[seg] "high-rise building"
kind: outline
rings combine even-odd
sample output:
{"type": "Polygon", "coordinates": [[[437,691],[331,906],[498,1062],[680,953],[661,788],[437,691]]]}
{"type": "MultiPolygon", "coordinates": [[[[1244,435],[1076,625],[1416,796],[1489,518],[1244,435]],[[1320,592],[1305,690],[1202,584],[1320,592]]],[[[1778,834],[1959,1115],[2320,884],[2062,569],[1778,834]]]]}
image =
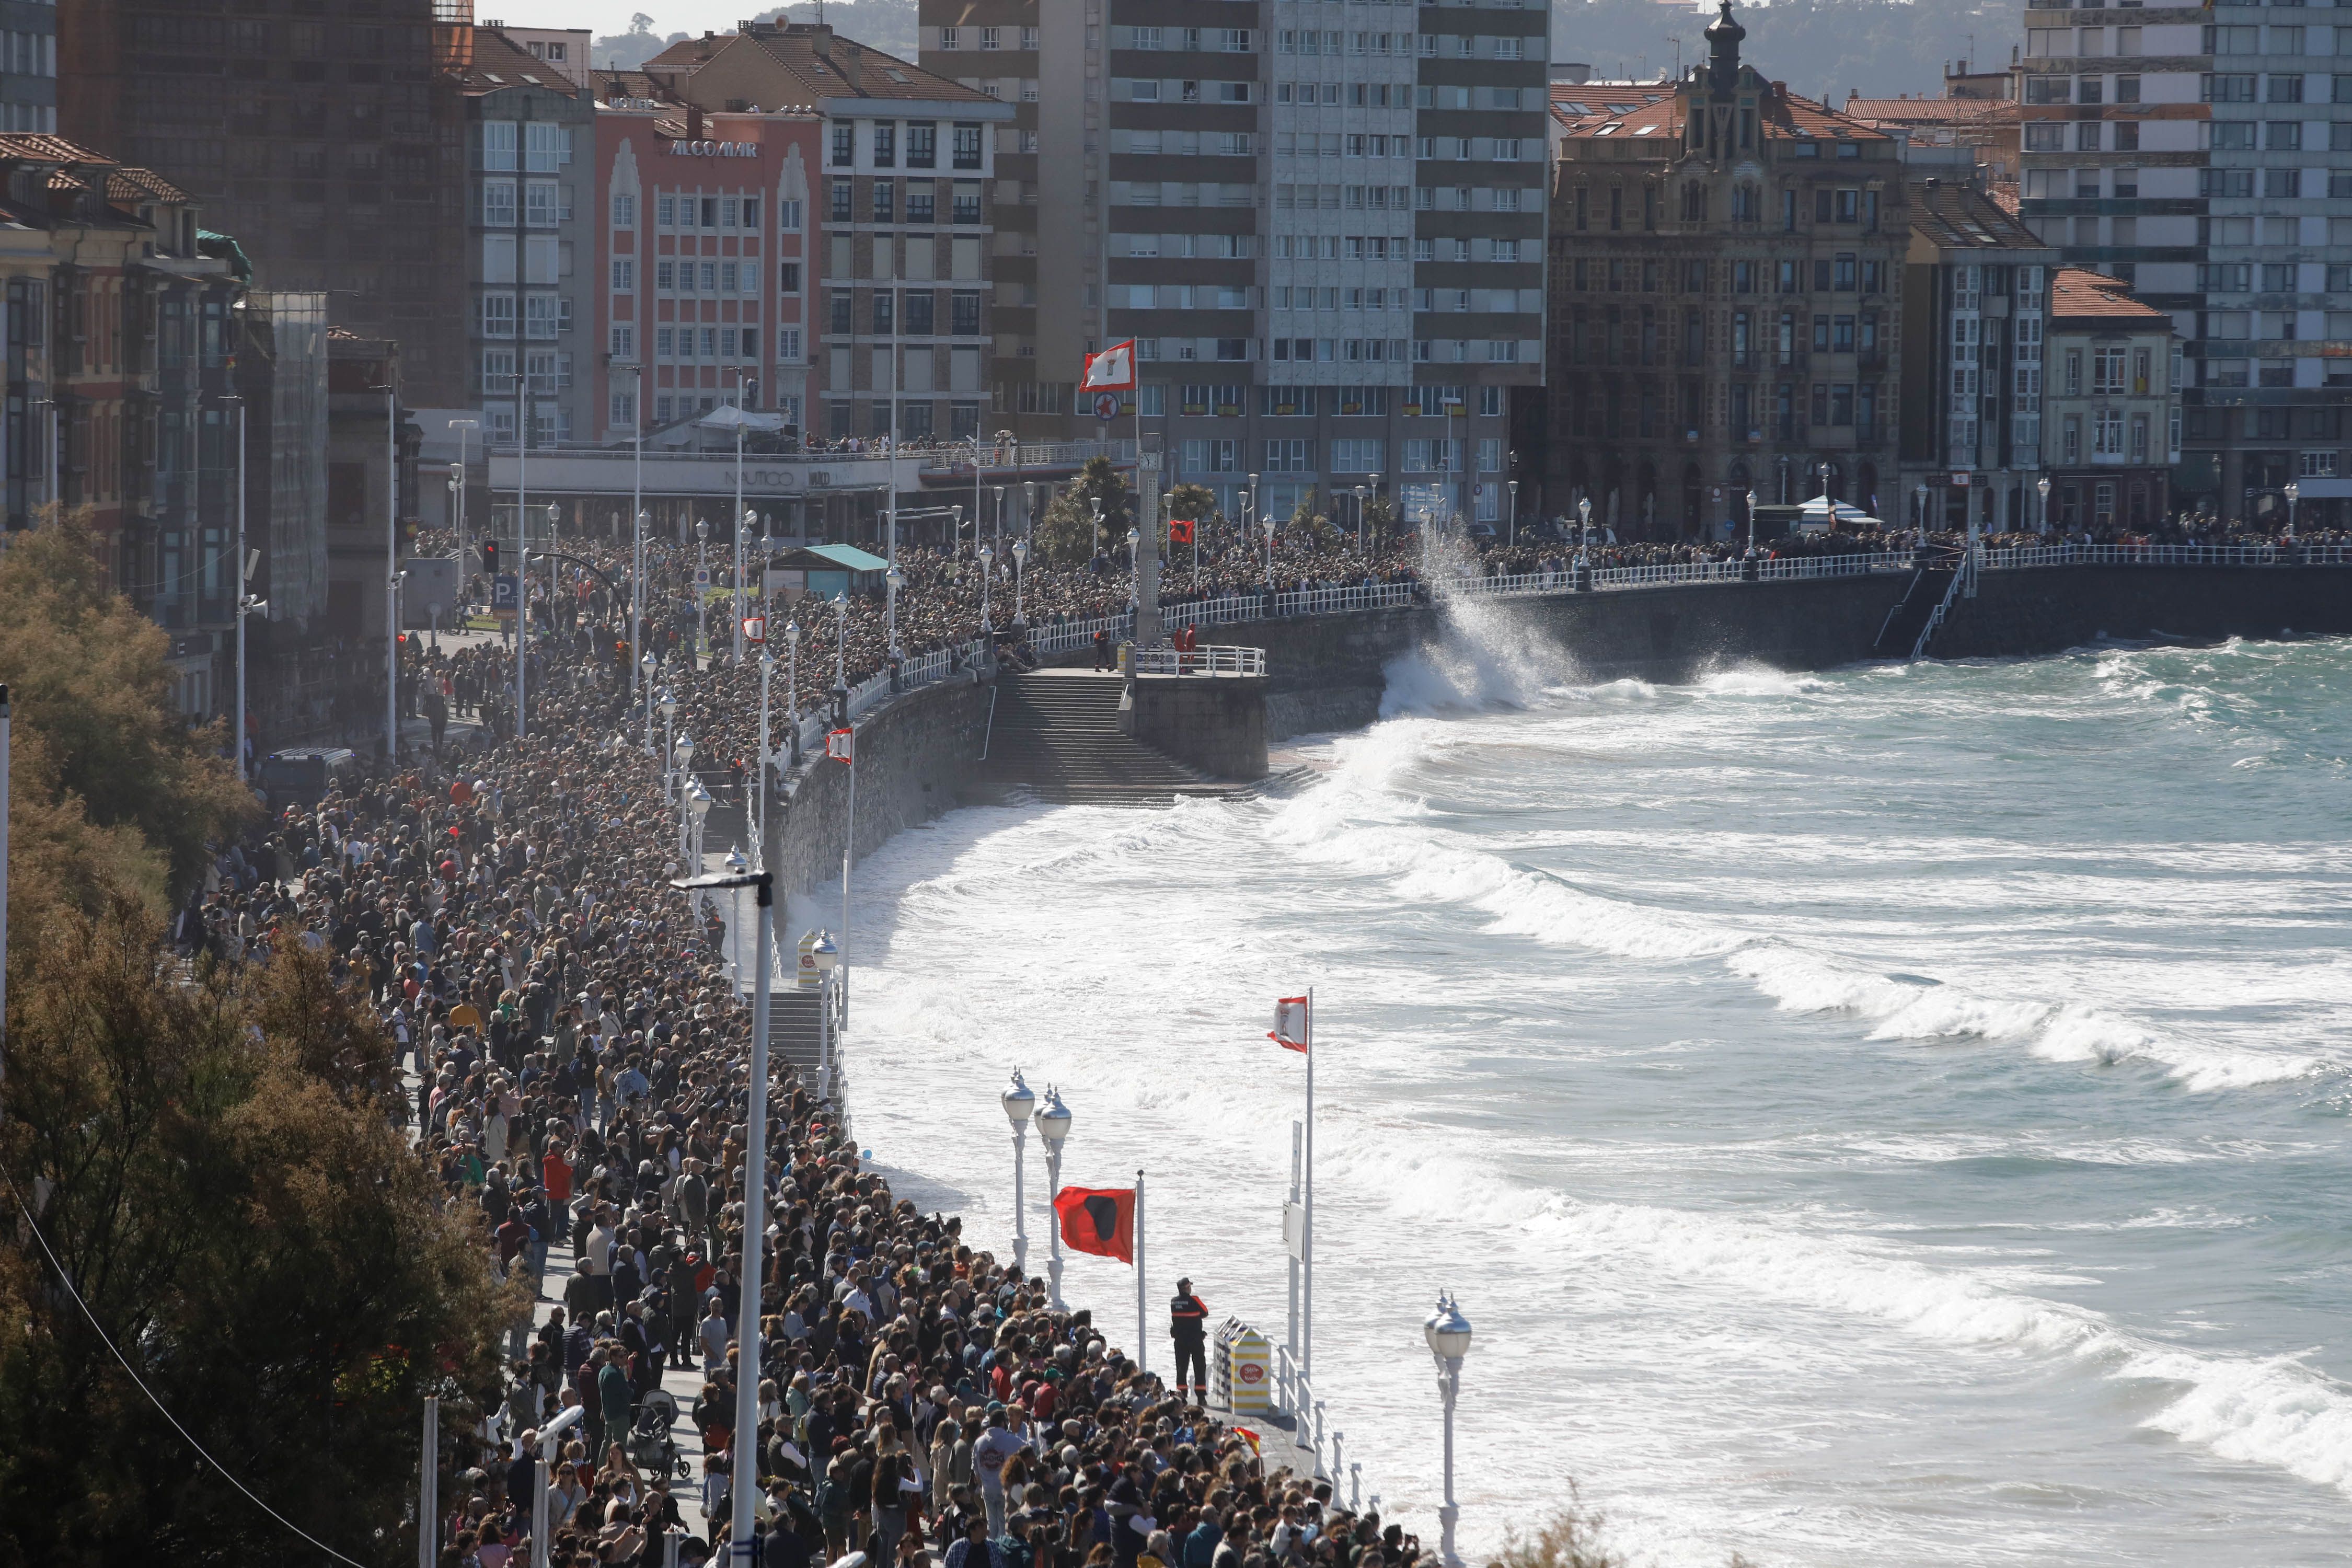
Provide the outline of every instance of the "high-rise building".
{"type": "Polygon", "coordinates": [[[0,132],[55,132],[58,129],[58,0],[9,0],[0,6],[0,132]]]}
{"type": "Polygon", "coordinates": [[[997,416],[1025,437],[1127,437],[1130,414],[1164,442],[1168,479],[1209,485],[1230,510],[1254,474],[1262,512],[1286,515],[1311,491],[1344,497],[1360,483],[1391,489],[1406,512],[1499,519],[1508,464],[1511,395],[1542,381],[1543,112],[1549,16],[1541,5],[1407,8],[1390,0],[1234,0],[1175,13],[1129,0],[925,0],[921,12],[924,64],[1013,106],[1000,153],[1000,310],[992,390],[997,416]],[[1086,353],[1134,338],[1142,385],[1103,424],[1075,395],[1086,353]]]}
{"type": "Polygon", "coordinates": [[[2329,154],[2352,151],[2352,128],[2334,121],[2352,95],[2352,77],[2335,75],[2331,57],[2352,45],[2352,29],[2327,25],[2310,8],[2236,1],[2199,6],[2032,6],[2024,13],[2022,215],[2072,263],[2126,281],[2142,301],[2172,313],[2187,345],[2183,445],[2173,492],[2179,505],[2210,509],[2230,519],[2283,521],[2287,481],[2300,478],[2316,493],[2333,489],[2344,455],[2342,409],[2352,362],[2327,350],[2352,336],[2352,324],[2328,308],[2352,305],[2352,178],[2329,172],[2329,154]]]}
{"type": "Polygon", "coordinates": [[[470,0],[373,0],[365,6],[196,7],[179,0],[78,0],[62,11],[59,127],[68,137],[154,169],[198,200],[214,227],[236,236],[262,289],[326,293],[333,322],[370,338],[396,342],[409,392],[428,405],[453,405],[466,395],[467,363],[466,321],[452,305],[466,290],[462,139],[456,96],[439,68],[471,31],[470,0]]]}
{"type": "Polygon", "coordinates": [[[2046,342],[2052,277],[2058,254],[1974,183],[1971,170],[1959,180],[1933,174],[1909,183],[1910,240],[1904,266],[1899,420],[1902,473],[1895,488],[1880,498],[1889,521],[1961,529],[1972,520],[1998,532],[2032,529],[2042,521],[2037,487],[2044,468],[2046,342]]]}
{"type": "Polygon", "coordinates": [[[469,342],[470,405],[479,407],[485,442],[499,446],[515,441],[527,403],[533,444],[583,439],[597,432],[591,367],[600,347],[595,317],[594,109],[590,92],[491,26],[471,27],[462,57],[449,69],[465,109],[468,291],[464,308],[469,342]]]}
{"type": "Polygon", "coordinates": [[[1896,505],[1898,363],[1906,326],[1902,270],[1910,235],[1904,166],[1895,139],[1792,93],[1740,59],[1745,32],[1726,4],[1706,34],[1711,58],[1662,90],[1554,84],[1553,112],[1561,128],[1552,202],[1547,510],[1590,500],[1594,521],[1644,538],[1678,538],[1746,520],[1748,494],[1763,503],[1793,503],[1822,493],[1884,513],[1896,505]]]}

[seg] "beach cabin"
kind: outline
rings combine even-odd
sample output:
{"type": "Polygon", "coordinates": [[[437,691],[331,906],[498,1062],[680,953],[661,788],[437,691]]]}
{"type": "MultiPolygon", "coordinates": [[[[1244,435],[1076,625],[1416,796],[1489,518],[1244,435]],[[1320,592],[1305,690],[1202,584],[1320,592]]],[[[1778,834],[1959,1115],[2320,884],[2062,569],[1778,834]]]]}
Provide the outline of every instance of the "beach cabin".
{"type": "Polygon", "coordinates": [[[767,590],[772,596],[780,594],[788,603],[797,601],[804,593],[827,600],[839,594],[881,590],[889,563],[883,558],[845,543],[798,547],[776,557],[767,574],[767,590]]]}

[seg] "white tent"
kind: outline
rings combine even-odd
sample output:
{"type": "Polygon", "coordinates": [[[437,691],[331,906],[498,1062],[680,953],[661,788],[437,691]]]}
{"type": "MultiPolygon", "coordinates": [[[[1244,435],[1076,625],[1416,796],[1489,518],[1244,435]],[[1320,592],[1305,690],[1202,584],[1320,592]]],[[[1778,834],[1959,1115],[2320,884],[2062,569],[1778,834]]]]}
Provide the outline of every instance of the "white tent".
{"type": "Polygon", "coordinates": [[[1834,503],[1825,496],[1817,496],[1801,503],[1797,527],[1820,529],[1880,527],[1879,521],[1859,509],[1845,503],[1834,503]]]}
{"type": "Polygon", "coordinates": [[[700,428],[731,430],[740,427],[748,430],[775,432],[782,430],[785,423],[781,414],[756,410],[747,411],[727,405],[721,405],[695,421],[700,428]]]}

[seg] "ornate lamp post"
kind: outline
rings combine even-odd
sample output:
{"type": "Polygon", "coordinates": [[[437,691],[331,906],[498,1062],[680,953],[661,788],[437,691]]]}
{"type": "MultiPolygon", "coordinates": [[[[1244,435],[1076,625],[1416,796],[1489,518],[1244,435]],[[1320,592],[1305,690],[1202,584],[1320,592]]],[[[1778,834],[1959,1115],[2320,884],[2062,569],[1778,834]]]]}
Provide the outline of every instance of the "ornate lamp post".
{"type": "Polygon", "coordinates": [[[1024,538],[1016,538],[1012,549],[1015,570],[1016,594],[1016,626],[1025,620],[1023,595],[1024,589],[1024,570],[1029,551],[1029,542],[1024,538]]]}
{"type": "Polygon", "coordinates": [[[1026,1084],[1016,1068],[1006,1089],[1000,1095],[1001,1105],[1011,1125],[1014,1160],[1013,1252],[1016,1270],[1024,1278],[1027,1244],[1024,1188],[1025,1132],[1038,1099],[1026,1084]]]}
{"type": "MultiPolygon", "coordinates": [[[[1073,1118],[1055,1089],[1050,1085],[1045,1099],[1034,1112],[1034,1120],[1045,1143],[1049,1180],[1049,1203],[1060,1191],[1059,1173],[1062,1152],[1073,1118]]],[[[1059,1239],[1059,1226],[1057,1222],[1049,1228],[1049,1258],[1048,1268],[1049,1300],[1055,1310],[1061,1310],[1062,1300],[1060,1289],[1064,1266],[1059,1239]]]]}
{"type": "Polygon", "coordinates": [[[981,568],[983,595],[982,616],[982,628],[984,636],[992,632],[992,623],[990,612],[990,591],[995,551],[988,545],[982,544],[977,548],[977,559],[981,568]]]}
{"type": "Polygon", "coordinates": [[[1440,1292],[1436,1310],[1424,1323],[1424,1336],[1438,1370],[1439,1386],[1444,1405],[1444,1503],[1440,1510],[1442,1560],[1446,1568],[1460,1568],[1461,1560],[1455,1549],[1455,1531],[1459,1512],[1454,1490],[1454,1418],[1462,1364],[1473,1340],[1472,1326],[1449,1294],[1440,1292]]]}

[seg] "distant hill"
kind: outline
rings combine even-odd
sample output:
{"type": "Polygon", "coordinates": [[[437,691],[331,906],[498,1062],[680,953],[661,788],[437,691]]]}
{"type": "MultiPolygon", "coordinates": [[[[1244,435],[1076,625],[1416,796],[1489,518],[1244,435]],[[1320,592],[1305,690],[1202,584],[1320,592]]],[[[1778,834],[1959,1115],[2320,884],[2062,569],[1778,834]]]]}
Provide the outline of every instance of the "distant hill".
{"type": "MultiPolygon", "coordinates": [[[[1806,97],[1842,102],[1852,89],[1867,97],[1892,97],[1901,93],[1941,97],[1943,62],[1972,58],[1990,68],[2007,65],[2012,44],[2022,43],[2021,14],[2014,0],[1771,0],[1771,4],[1737,4],[1736,14],[1748,34],[1742,55],[1769,79],[1779,79],[1806,97]]],[[[1703,31],[1717,14],[1714,0],[1553,0],[1553,59],[1589,62],[1598,76],[1650,79],[1675,70],[1678,59],[1685,68],[1706,57],[1703,31]]]]}

